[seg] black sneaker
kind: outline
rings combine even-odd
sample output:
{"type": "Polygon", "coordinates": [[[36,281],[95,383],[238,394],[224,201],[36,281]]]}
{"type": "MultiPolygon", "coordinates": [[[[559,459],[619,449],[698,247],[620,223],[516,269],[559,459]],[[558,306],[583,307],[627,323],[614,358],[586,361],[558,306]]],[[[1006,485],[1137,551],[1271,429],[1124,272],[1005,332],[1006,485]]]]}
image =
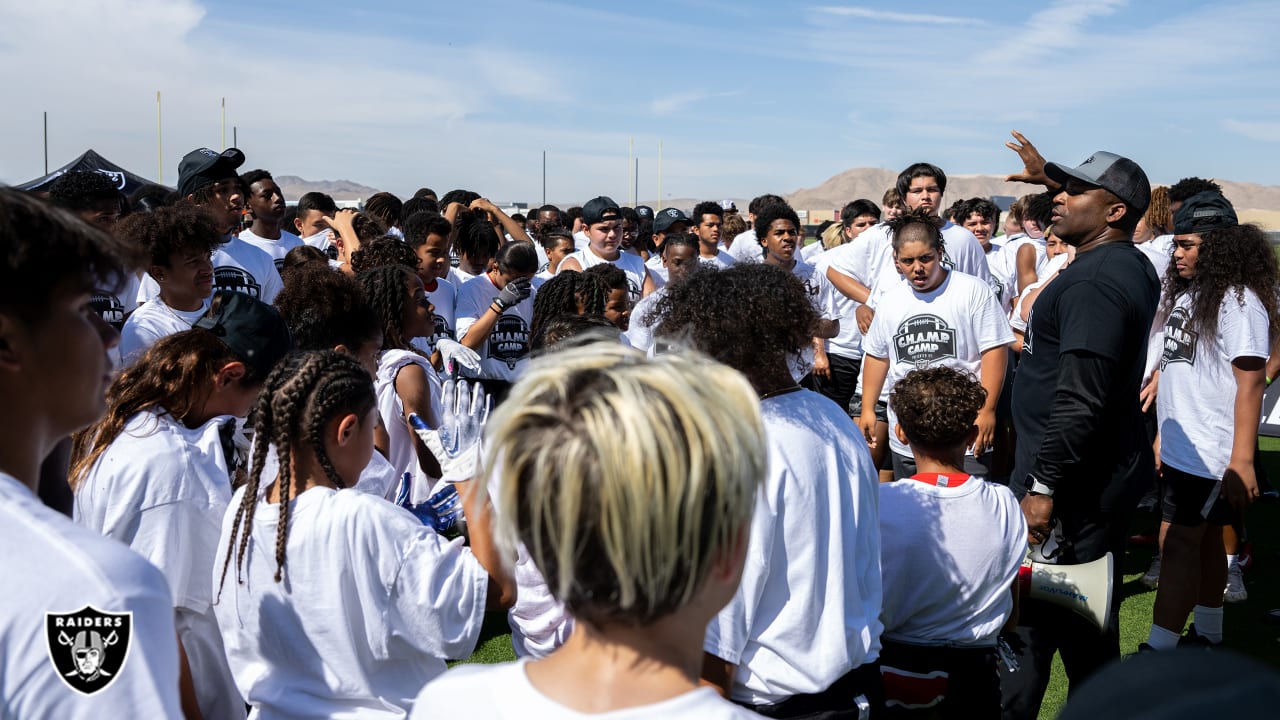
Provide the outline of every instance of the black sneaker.
{"type": "Polygon", "coordinates": [[[1222,643],[1216,643],[1198,634],[1193,623],[1191,624],[1186,633],[1179,640],[1178,647],[1186,647],[1206,649],[1214,649],[1222,643]]]}

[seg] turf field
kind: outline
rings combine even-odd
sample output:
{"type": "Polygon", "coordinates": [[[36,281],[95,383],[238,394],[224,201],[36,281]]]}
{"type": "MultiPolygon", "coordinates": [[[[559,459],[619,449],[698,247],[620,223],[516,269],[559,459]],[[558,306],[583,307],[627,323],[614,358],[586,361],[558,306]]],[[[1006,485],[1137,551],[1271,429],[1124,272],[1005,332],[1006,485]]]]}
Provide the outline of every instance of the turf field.
{"type": "MultiPolygon", "coordinates": [[[[1275,572],[1280,563],[1280,503],[1263,501],[1249,509],[1246,522],[1252,544],[1253,566],[1244,574],[1249,597],[1245,603],[1227,605],[1224,624],[1227,645],[1232,649],[1256,657],[1280,669],[1280,626],[1266,623],[1266,611],[1280,606],[1280,576],[1275,572]]],[[[1153,549],[1132,547],[1124,562],[1125,578],[1121,611],[1121,653],[1135,653],[1138,643],[1146,641],[1155,593],[1138,582],[1152,558],[1153,549]]],[[[505,614],[491,614],[487,617],[481,641],[474,655],[465,662],[492,663],[514,660],[505,614]]],[[[1054,676],[1049,686],[1040,715],[1041,720],[1049,720],[1055,716],[1066,699],[1066,680],[1060,663],[1055,661],[1054,676]]],[[[1269,477],[1280,486],[1280,439],[1262,438],[1263,462],[1269,477]]],[[[1154,515],[1144,515],[1135,520],[1135,532],[1152,530],[1156,524],[1154,515]]]]}

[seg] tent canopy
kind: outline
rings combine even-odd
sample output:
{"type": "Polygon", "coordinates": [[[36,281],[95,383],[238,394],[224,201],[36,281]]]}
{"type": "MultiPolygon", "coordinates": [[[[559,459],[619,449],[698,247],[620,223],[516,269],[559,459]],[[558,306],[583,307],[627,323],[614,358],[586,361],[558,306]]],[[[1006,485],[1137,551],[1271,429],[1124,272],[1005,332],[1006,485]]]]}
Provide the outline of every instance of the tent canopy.
{"type": "Polygon", "coordinates": [[[47,191],[50,185],[63,174],[74,171],[89,171],[102,173],[112,179],[125,195],[131,195],[140,188],[146,185],[158,184],[141,176],[135,174],[111,162],[93,150],[90,149],[70,163],[42,177],[15,186],[16,189],[27,191],[47,191]]]}

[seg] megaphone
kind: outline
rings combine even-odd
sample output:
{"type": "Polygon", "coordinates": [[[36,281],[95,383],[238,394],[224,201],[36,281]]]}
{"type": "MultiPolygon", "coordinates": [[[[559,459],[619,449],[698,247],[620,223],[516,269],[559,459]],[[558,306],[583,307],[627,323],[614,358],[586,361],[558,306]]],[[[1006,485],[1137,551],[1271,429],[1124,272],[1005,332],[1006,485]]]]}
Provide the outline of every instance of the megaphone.
{"type": "Polygon", "coordinates": [[[1110,621],[1113,584],[1114,557],[1109,551],[1104,557],[1088,563],[1072,565],[1051,564],[1032,561],[1030,551],[1019,572],[1019,593],[1021,597],[1037,599],[1066,608],[1084,617],[1100,629],[1105,629],[1110,621]]]}

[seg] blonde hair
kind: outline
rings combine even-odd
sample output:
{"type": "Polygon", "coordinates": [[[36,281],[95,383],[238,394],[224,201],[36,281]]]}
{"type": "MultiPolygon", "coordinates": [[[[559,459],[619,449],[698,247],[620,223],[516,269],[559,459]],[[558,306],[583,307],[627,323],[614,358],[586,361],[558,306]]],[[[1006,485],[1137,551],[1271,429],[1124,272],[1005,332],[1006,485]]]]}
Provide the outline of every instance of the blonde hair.
{"type": "Polygon", "coordinates": [[[702,585],[716,559],[729,548],[750,521],[758,486],[768,465],[758,400],[748,381],[736,371],[687,349],[651,358],[614,342],[598,342],[536,359],[491,420],[488,428],[486,477],[496,484],[497,540],[510,557],[517,542],[523,543],[553,593],[578,620],[646,625],[687,604],[702,585]]]}

